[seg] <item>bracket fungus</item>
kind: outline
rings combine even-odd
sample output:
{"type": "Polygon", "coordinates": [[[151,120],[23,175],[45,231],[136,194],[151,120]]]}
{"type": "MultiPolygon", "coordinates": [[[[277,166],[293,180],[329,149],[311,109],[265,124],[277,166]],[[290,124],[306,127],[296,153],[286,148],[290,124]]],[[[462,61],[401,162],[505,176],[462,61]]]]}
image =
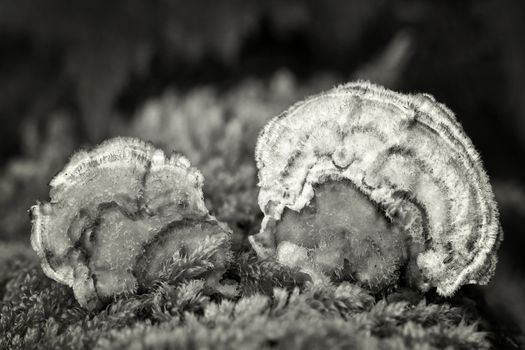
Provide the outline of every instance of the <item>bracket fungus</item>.
{"type": "MultiPolygon", "coordinates": [[[[175,253],[190,254],[201,246],[205,241],[216,240],[224,241],[224,251],[229,241],[230,230],[209,214],[204,202],[202,190],[203,178],[199,171],[191,166],[186,158],[178,154],[167,157],[162,150],[157,149],[152,145],[133,138],[116,138],[105,142],[90,151],[81,151],[75,154],[63,170],[50,181],[50,203],[38,203],[31,208],[32,222],[31,244],[41,259],[42,268],[47,276],[61,283],[71,286],[76,298],[81,305],[91,309],[100,306],[101,302],[116,295],[133,292],[152,283],[175,253]]],[[[227,252],[223,251],[225,255],[215,254],[213,274],[220,274],[225,267],[227,252]]]]}
{"type": "Polygon", "coordinates": [[[451,111],[427,94],[403,95],[366,82],[354,82],[336,88],[298,103],[269,122],[259,136],[256,152],[260,191],[258,201],[265,216],[259,233],[249,238],[259,256],[277,259],[280,263],[298,267],[311,276],[313,281],[327,281],[335,276],[344,276],[372,289],[380,290],[396,285],[400,279],[423,292],[435,286],[439,294],[450,297],[461,285],[471,283],[486,284],[494,273],[497,249],[502,238],[497,208],[489,181],[476,150],[451,111]]]}

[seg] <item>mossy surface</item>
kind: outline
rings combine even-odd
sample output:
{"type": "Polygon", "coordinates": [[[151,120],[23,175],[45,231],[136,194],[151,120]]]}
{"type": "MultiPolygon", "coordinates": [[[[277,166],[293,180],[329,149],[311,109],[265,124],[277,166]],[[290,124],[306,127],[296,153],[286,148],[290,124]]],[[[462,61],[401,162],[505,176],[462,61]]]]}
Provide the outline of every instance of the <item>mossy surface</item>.
{"type": "Polygon", "coordinates": [[[412,293],[397,292],[387,296],[375,295],[350,282],[312,286],[307,276],[297,271],[269,261],[261,261],[249,250],[236,252],[220,284],[211,287],[203,278],[210,268],[215,246],[202,249],[201,254],[175,256],[158,281],[138,293],[116,298],[99,311],[87,311],[78,305],[69,287],[56,283],[45,276],[34,258],[18,246],[10,258],[4,257],[1,266],[9,266],[2,274],[0,285],[1,308],[0,321],[0,349],[49,349],[60,348],[83,349],[135,349],[206,348],[223,349],[272,348],[295,349],[329,347],[333,349],[354,348],[409,349],[424,348],[489,349],[491,334],[486,332],[486,325],[471,305],[466,302],[434,300],[412,293]]]}

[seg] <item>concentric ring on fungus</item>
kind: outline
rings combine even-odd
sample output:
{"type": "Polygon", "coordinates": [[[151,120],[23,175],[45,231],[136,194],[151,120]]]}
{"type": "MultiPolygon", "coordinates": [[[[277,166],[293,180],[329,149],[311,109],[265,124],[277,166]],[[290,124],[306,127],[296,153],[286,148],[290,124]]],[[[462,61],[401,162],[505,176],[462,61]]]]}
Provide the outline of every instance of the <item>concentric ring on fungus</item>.
{"type": "Polygon", "coordinates": [[[162,150],[157,149],[152,145],[135,138],[116,138],[105,142],[90,151],[81,151],[75,154],[63,170],[51,180],[50,203],[39,203],[31,208],[32,224],[31,244],[41,259],[42,268],[47,276],[61,283],[71,286],[78,302],[84,307],[93,308],[100,306],[102,301],[119,294],[134,292],[139,288],[151,285],[169,260],[177,253],[188,255],[205,246],[205,242],[225,247],[213,259],[215,269],[208,278],[216,278],[224,269],[230,230],[210,215],[204,203],[202,190],[203,178],[199,171],[191,166],[186,158],[178,154],[167,157],[162,150]]]}
{"type": "Polygon", "coordinates": [[[336,274],[347,273],[358,282],[373,289],[380,289],[395,285],[401,277],[410,285],[424,291],[436,286],[439,294],[449,296],[465,283],[486,284],[494,273],[497,249],[502,238],[497,208],[489,181],[476,150],[451,111],[427,94],[403,95],[366,82],[354,82],[336,88],[298,103],[269,122],[259,136],[256,151],[256,159],[259,172],[259,204],[265,215],[260,232],[249,239],[260,257],[273,257],[283,264],[298,267],[315,281],[325,281],[336,274]]]}

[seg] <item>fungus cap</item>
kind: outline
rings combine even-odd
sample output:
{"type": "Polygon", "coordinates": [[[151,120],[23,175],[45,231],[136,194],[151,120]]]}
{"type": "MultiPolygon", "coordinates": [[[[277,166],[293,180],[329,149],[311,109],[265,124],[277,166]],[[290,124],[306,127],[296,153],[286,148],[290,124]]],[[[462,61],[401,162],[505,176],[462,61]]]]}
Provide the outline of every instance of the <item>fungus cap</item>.
{"type": "Polygon", "coordinates": [[[451,111],[428,94],[405,95],[362,81],[343,85],[298,103],[269,122],[259,136],[256,152],[260,191],[258,202],[264,214],[261,231],[249,239],[259,256],[273,257],[285,264],[292,264],[291,253],[305,257],[294,263],[316,278],[322,280],[327,273],[326,253],[321,258],[317,251],[333,244],[341,246],[341,251],[331,253],[333,271],[348,263],[360,282],[379,264],[359,270],[360,259],[368,259],[373,255],[389,264],[400,264],[392,267],[386,266],[385,279],[398,278],[405,265],[411,272],[410,281],[422,291],[434,286],[441,295],[449,296],[465,283],[487,284],[495,269],[497,248],[502,237],[497,208],[489,181],[476,150],[451,111]],[[319,210],[323,207],[331,213],[338,211],[340,216],[324,226],[344,233],[323,232],[318,225],[319,219],[309,221],[308,227],[302,227],[308,211],[312,206],[319,210]],[[342,181],[349,183],[348,191],[339,187],[329,199],[325,187],[342,181]],[[386,222],[378,222],[366,207],[367,201],[381,213],[386,222]],[[358,224],[364,218],[370,218],[360,241],[356,241],[358,224]],[[370,250],[376,249],[380,252],[359,257],[359,244],[370,250]],[[305,233],[315,238],[310,243],[296,237],[305,233]],[[394,246],[376,247],[386,239],[394,240],[394,246]],[[377,223],[385,229],[372,229],[377,223]],[[334,208],[334,201],[345,205],[334,208]],[[337,239],[324,239],[335,234],[337,239]],[[394,254],[395,247],[403,252],[394,254]],[[293,215],[301,215],[296,219],[291,219],[293,215]]]}
{"type": "MultiPolygon", "coordinates": [[[[205,238],[212,236],[228,242],[229,230],[210,215],[204,203],[202,190],[203,178],[199,171],[192,167],[186,158],[178,154],[167,157],[162,150],[156,149],[153,145],[134,138],[116,138],[105,142],[91,150],[76,153],[62,171],[50,181],[50,203],[38,203],[31,208],[32,222],[31,244],[40,257],[43,270],[48,277],[72,287],[76,298],[82,306],[93,308],[101,304],[103,300],[119,294],[133,292],[155,279],[164,263],[180,250],[190,251],[198,248],[205,238]]],[[[217,272],[224,263],[224,257],[216,257],[217,272]]]]}

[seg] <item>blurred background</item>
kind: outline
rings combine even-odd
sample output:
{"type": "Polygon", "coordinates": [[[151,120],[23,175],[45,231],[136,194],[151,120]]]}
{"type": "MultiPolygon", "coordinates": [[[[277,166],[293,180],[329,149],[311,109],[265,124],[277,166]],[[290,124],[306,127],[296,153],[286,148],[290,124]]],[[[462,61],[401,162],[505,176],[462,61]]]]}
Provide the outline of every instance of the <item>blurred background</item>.
{"type": "Polygon", "coordinates": [[[37,200],[48,200],[48,180],[61,169],[74,150],[92,145],[114,135],[131,135],[150,140],[164,149],[184,152],[206,177],[205,193],[211,212],[234,228],[239,246],[246,235],[256,232],[260,223],[253,152],[256,135],[267,120],[300,99],[353,79],[366,79],[402,92],[428,92],[453,110],[483,157],[499,204],[505,237],[495,280],[480,291],[495,322],[512,331],[525,328],[525,260],[524,247],[525,186],[525,2],[517,0],[439,1],[383,0],[286,0],[195,0],[189,1],[147,0],[81,1],[55,0],[0,0],[0,241],[26,244],[31,230],[27,210],[37,200]]]}

